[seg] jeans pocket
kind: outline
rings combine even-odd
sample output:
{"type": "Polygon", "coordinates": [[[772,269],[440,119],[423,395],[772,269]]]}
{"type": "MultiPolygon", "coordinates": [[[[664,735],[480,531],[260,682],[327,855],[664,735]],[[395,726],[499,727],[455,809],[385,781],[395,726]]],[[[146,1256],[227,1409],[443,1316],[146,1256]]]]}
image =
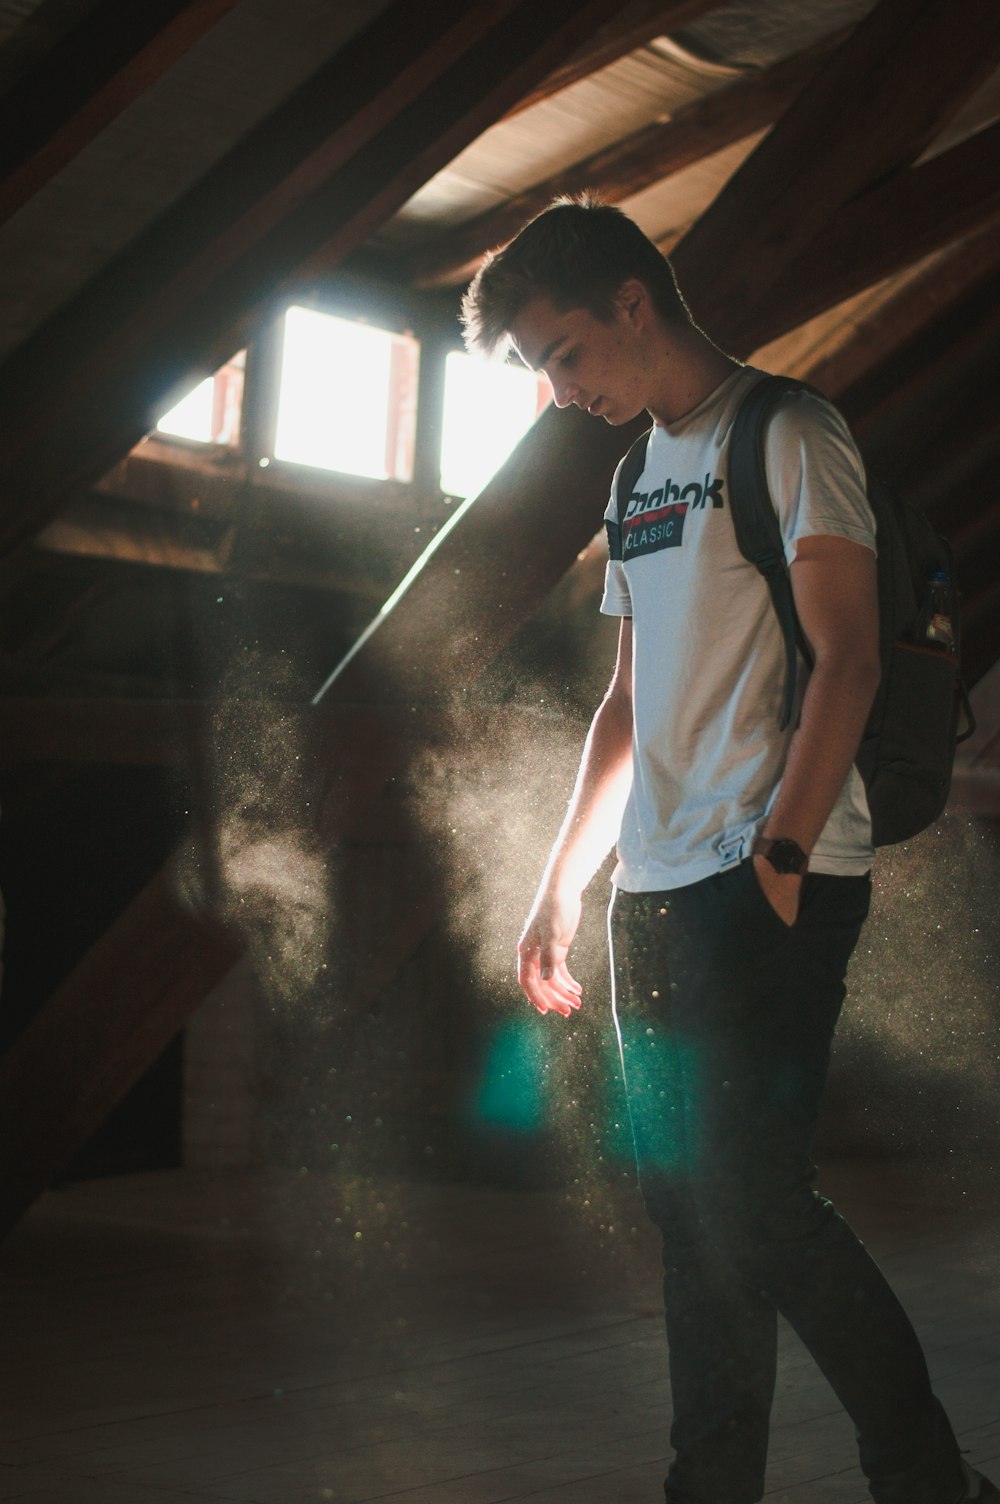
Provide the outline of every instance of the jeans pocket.
{"type": "Polygon", "coordinates": [[[779,928],[780,933],[785,935],[789,934],[794,926],[787,923],[773,906],[760,883],[753,861],[752,857],[745,860],[740,866],[748,869],[748,875],[746,881],[751,891],[752,899],[758,910],[763,909],[772,922],[779,928]]]}

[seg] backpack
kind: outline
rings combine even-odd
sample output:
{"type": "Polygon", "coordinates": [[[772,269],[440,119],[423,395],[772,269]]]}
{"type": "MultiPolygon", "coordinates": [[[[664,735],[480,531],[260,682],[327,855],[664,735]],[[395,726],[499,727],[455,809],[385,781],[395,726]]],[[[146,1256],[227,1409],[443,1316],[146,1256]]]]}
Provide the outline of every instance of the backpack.
{"type": "MultiPolygon", "coordinates": [[[[865,786],[876,847],[910,839],[940,816],[948,799],[955,746],[976,728],[959,668],[959,628],[951,549],[923,515],[870,475],[866,488],[876,525],[881,677],[855,760],[865,786]]],[[[768,487],[764,462],[764,437],[769,416],[786,393],[812,389],[791,377],[764,376],[748,391],[736,415],[729,447],[729,502],[737,543],[743,556],[755,565],[767,583],[781,629],[786,653],[786,683],[780,723],[783,730],[789,724],[795,697],[798,651],[808,664],[812,660],[797,619],[780,528],[768,487]]],[[[648,430],[627,451],[616,481],[617,537],[623,538],[627,505],[645,465],[648,430]]]]}

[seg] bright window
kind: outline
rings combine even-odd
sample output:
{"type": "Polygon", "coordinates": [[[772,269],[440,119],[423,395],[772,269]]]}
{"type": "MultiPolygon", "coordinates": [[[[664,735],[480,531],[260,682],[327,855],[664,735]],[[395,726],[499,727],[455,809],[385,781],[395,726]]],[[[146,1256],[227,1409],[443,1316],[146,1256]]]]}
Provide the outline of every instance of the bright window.
{"type": "Polygon", "coordinates": [[[410,479],[412,474],[419,347],[415,339],[293,305],[285,315],[280,386],[274,455],[279,460],[379,479],[410,479]]]}
{"type": "Polygon", "coordinates": [[[447,355],[440,474],[441,491],[450,496],[468,497],[482,490],[551,399],[551,389],[546,379],[522,368],[494,363],[456,351],[447,355]]]}
{"type": "Polygon", "coordinates": [[[156,428],[157,433],[207,443],[232,446],[238,442],[244,382],[245,351],[240,351],[212,376],[205,379],[158,421],[156,428]]]}

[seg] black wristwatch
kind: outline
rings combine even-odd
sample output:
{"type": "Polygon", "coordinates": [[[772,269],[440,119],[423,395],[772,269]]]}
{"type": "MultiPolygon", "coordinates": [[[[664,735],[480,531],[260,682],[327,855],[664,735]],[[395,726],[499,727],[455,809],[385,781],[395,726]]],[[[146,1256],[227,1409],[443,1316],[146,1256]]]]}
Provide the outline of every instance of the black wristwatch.
{"type": "Polygon", "coordinates": [[[808,854],[792,838],[773,838],[757,836],[752,849],[752,855],[761,855],[769,862],[776,872],[782,875],[800,875],[805,872],[808,862],[808,854]]]}

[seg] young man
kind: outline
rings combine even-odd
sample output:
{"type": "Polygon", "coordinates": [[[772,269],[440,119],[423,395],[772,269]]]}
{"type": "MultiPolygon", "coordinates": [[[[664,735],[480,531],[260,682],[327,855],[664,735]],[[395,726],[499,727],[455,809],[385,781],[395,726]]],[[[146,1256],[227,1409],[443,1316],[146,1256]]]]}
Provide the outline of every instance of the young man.
{"type": "Polygon", "coordinates": [[[664,1486],[668,1504],[750,1504],[762,1498],[779,1311],[798,1332],[856,1425],[862,1464],[877,1504],[959,1504],[960,1500],[1000,1501],[1000,1492],[963,1463],[910,1323],[874,1262],[831,1204],[813,1190],[812,1140],[849,958],[868,910],[872,852],[865,792],[852,763],[879,675],[874,531],[860,458],[838,413],[812,394],[785,398],[768,427],[765,459],[812,671],[801,662],[795,715],[781,728],[786,652],[765,582],[737,550],[727,499],[727,443],[740,400],[762,374],[727,357],[691,322],[667,261],[620,211],[587,201],[555,203],[482,267],[465,296],[466,342],[487,354],[512,345],[526,365],[549,376],[557,406],[573,404],[616,425],[647,409],[653,420],[644,469],[619,529],[614,497],[606,511],[611,548],[602,611],[621,618],[617,667],[586,741],[577,783],[519,945],[519,983],[537,1010],[569,1016],[582,1000],[566,959],[579,922],[582,892],[618,838],[610,923],[614,1006],[644,1202],[662,1235],[675,1454],[664,1486]]]}

